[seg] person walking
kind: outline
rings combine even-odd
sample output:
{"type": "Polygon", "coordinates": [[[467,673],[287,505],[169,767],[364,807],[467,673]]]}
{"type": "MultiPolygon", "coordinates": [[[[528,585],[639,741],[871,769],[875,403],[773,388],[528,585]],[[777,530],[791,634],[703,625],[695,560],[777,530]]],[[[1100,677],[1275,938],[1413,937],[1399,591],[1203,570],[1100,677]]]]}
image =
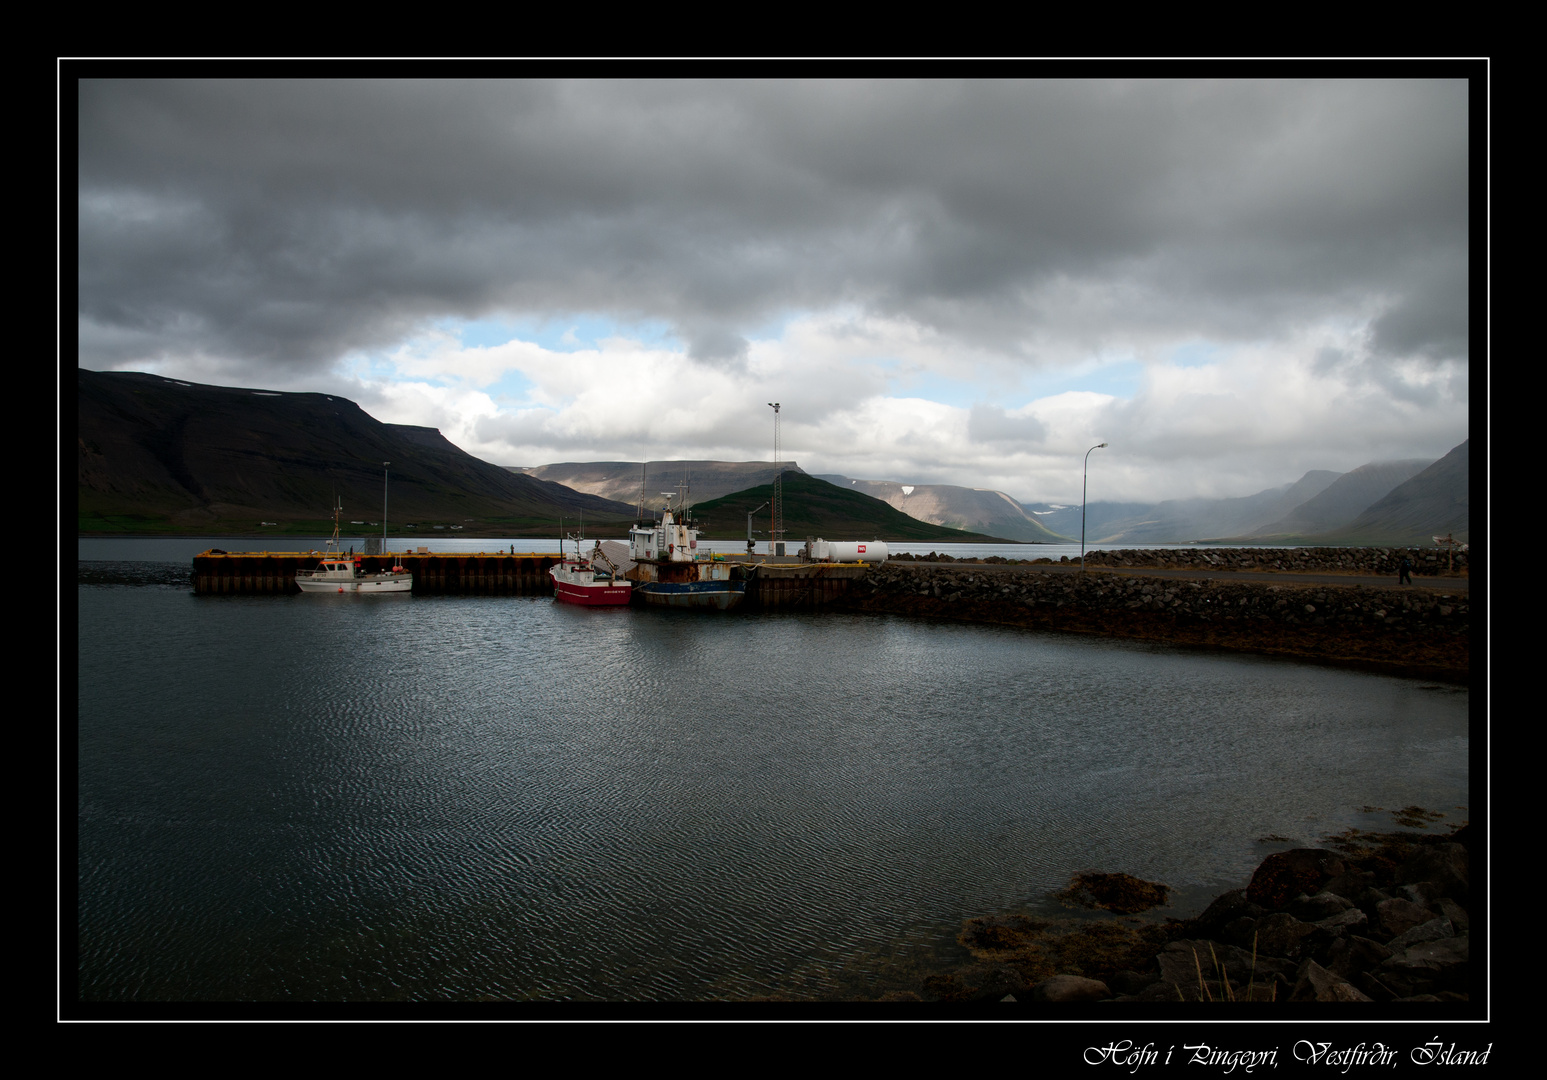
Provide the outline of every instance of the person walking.
{"type": "Polygon", "coordinates": [[[1412,584],[1410,573],[1412,564],[1410,558],[1404,555],[1401,561],[1399,575],[1399,584],[1412,584]]]}

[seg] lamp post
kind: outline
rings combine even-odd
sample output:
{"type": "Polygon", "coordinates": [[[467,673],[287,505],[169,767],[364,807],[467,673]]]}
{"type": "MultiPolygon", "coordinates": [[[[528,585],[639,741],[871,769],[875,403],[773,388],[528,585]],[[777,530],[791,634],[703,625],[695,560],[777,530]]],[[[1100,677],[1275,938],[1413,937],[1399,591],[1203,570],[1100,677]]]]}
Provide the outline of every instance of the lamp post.
{"type": "Polygon", "coordinates": [[[771,504],[766,502],[748,513],[747,534],[748,555],[752,554],[755,549],[755,542],[753,538],[752,519],[754,514],[764,508],[771,504]]]}
{"type": "Polygon", "coordinates": [[[1101,443],[1088,449],[1085,458],[1084,472],[1082,482],[1082,517],[1081,540],[1081,569],[1083,574],[1085,568],[1085,535],[1086,497],[1088,490],[1088,463],[1089,455],[1095,448],[1104,448],[1109,444],[1101,443]]]}

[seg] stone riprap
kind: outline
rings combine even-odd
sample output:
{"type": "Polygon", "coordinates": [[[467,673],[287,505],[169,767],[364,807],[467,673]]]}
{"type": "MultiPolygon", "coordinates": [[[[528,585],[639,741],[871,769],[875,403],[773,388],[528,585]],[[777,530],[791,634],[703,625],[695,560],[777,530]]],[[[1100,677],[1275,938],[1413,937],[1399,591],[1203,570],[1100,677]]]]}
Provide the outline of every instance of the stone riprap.
{"type": "MultiPolygon", "coordinates": [[[[1313,548],[1204,548],[1189,547],[1172,549],[1087,550],[1084,560],[1088,568],[1224,570],[1309,573],[1342,573],[1391,577],[1395,582],[1403,556],[1411,559],[1413,576],[1437,576],[1452,572],[1463,573],[1469,570],[1469,551],[1428,548],[1331,547],[1313,548]]],[[[995,555],[979,561],[985,564],[1079,564],[1079,557],[1054,559],[1036,556],[1031,546],[1025,559],[1014,560],[995,555]]],[[[932,552],[921,555],[902,554],[890,557],[893,562],[949,563],[962,560],[932,552]]]]}
{"type": "Polygon", "coordinates": [[[1465,1002],[1471,1000],[1470,930],[1470,829],[1446,836],[1418,834],[1352,835],[1327,848],[1298,848],[1267,856],[1246,887],[1222,894],[1197,918],[1134,926],[1135,920],[1083,924],[1073,931],[1024,914],[969,919],[960,938],[978,962],[951,974],[925,979],[920,997],[960,1001],[1077,1002],[1115,1001],[1167,1003],[1244,1001],[1313,1002],[1465,1002]]]}
{"type": "Polygon", "coordinates": [[[843,604],[851,610],[1002,624],[1329,660],[1464,680],[1469,669],[1470,594],[1430,587],[1317,584],[1293,581],[1194,579],[1145,576],[1140,569],[1045,572],[1036,565],[925,565],[893,559],[854,583],[843,604]]]}

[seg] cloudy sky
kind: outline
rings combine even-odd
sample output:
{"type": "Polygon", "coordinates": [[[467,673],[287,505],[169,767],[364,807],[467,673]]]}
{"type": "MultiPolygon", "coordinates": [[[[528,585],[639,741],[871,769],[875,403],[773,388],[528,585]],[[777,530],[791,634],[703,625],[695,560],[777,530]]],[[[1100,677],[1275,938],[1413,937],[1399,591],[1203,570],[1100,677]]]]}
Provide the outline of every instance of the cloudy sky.
{"type": "Polygon", "coordinates": [[[1462,80],[1038,81],[343,81],[82,81],[78,107],[79,366],[95,370],[149,371],[200,383],[343,394],[383,421],[433,426],[470,453],[497,464],[685,458],[772,459],[774,401],[781,402],[783,459],[858,478],[999,488],[1022,500],[1079,500],[1081,460],[1091,445],[1091,499],[1245,495],[1319,468],[1346,470],[1372,460],[1440,456],[1468,436],[1469,135],[1469,86],[1462,80]]]}

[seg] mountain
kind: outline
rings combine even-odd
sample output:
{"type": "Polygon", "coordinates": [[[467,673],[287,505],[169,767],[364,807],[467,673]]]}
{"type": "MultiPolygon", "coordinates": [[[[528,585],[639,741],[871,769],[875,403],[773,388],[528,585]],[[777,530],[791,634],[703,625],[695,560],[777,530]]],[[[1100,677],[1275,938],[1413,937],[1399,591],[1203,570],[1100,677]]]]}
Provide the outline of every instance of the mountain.
{"type": "Polygon", "coordinates": [[[197,385],[140,373],[78,371],[77,519],[80,532],[254,533],[265,520],[275,532],[331,532],[330,508],[335,495],[343,501],[346,518],[382,520],[383,462],[391,461],[388,522],[461,525],[487,535],[555,534],[560,516],[632,521],[634,508],[506,470],[466,454],[432,429],[380,423],[348,399],[330,395],[197,385]]]}
{"type": "Polygon", "coordinates": [[[1342,474],[1323,470],[1308,472],[1296,482],[1238,498],[1170,500],[1157,504],[1155,524],[1133,528],[1124,538],[1147,542],[1185,541],[1244,535],[1287,514],[1295,508],[1329,488],[1342,474]]]}
{"type": "Polygon", "coordinates": [[[819,478],[839,487],[873,497],[910,516],[929,523],[955,529],[968,530],[1025,542],[1066,543],[1071,539],[1052,531],[1011,497],[1000,491],[945,485],[904,485],[896,482],[859,480],[835,474],[817,474],[819,478]]]}
{"type": "Polygon", "coordinates": [[[1450,534],[1458,541],[1469,542],[1469,444],[1468,440],[1455,447],[1445,456],[1385,495],[1347,524],[1316,538],[1316,542],[1327,543],[1431,546],[1434,536],[1450,534]]]}
{"type": "MultiPolygon", "coordinates": [[[[1087,508],[1086,542],[1147,544],[1210,541],[1344,545],[1432,544],[1432,536],[1452,533],[1459,541],[1469,538],[1468,443],[1463,443],[1436,463],[1415,459],[1369,463],[1347,473],[1308,471],[1299,481],[1242,498],[1171,500],[1157,504],[1091,503],[1087,508]]],[[[1081,507],[1024,504],[1054,531],[1078,536],[1081,507]]]]}
{"type": "MultiPolygon", "coordinates": [[[[1086,538],[1088,543],[1113,544],[1183,543],[1219,537],[1242,536],[1281,518],[1331,486],[1342,474],[1318,470],[1305,473],[1298,481],[1239,498],[1169,500],[1154,504],[1112,503],[1090,503],[1086,508],[1086,538]]],[[[1027,504],[1027,508],[1056,531],[1079,537],[1081,509],[1080,505],[1052,507],[1045,504],[1027,504]]]]}
{"type": "MultiPolygon", "coordinates": [[[[785,542],[800,543],[808,536],[834,540],[935,541],[947,543],[993,542],[1000,539],[926,523],[896,510],[880,500],[835,485],[801,472],[787,471],[782,478],[785,542]]],[[[772,499],[773,487],[771,482],[692,506],[693,514],[705,530],[707,539],[726,540],[746,536],[747,514],[753,511],[757,540],[768,540],[769,510],[763,505],[772,499]]]]}
{"type": "MultiPolygon", "coordinates": [[[[1154,514],[1156,503],[1102,502],[1090,502],[1085,508],[1085,534],[1088,541],[1095,542],[1095,537],[1120,534],[1129,524],[1148,520],[1154,514]]],[[[1052,531],[1078,541],[1081,534],[1081,519],[1082,507],[1078,504],[1022,503],[1026,512],[1052,531]]]]}
{"type": "Polygon", "coordinates": [[[1399,461],[1370,463],[1343,474],[1331,485],[1278,520],[1253,531],[1250,538],[1258,541],[1273,540],[1288,542],[1331,531],[1354,520],[1361,512],[1430,465],[1429,459],[1408,459],[1399,461]]]}
{"type": "MultiPolygon", "coordinates": [[[[717,498],[761,484],[772,484],[776,467],[770,462],[726,462],[707,460],[677,460],[673,461],[561,463],[532,467],[506,467],[509,471],[563,484],[575,490],[622,503],[637,508],[641,495],[642,466],[646,469],[643,486],[646,509],[660,510],[666,505],[666,491],[674,492],[686,476],[690,504],[717,498]]],[[[782,470],[802,472],[794,461],[781,464],[782,470]]]]}

